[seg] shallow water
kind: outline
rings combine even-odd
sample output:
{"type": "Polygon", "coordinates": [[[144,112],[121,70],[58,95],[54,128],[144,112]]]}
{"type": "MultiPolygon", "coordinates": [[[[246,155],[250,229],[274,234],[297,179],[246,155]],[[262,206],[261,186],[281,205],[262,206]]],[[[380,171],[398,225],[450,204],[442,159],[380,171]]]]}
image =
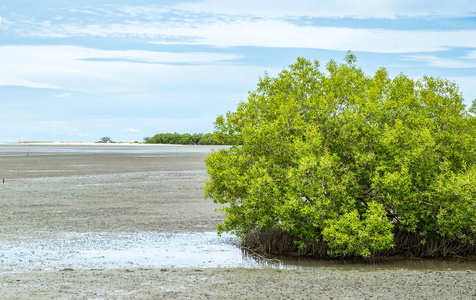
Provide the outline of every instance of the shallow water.
{"type": "Polygon", "coordinates": [[[202,152],[207,153],[214,149],[219,149],[227,146],[194,145],[175,145],[135,144],[108,144],[86,145],[51,144],[50,145],[40,144],[0,144],[0,155],[27,155],[59,153],[66,154],[68,153],[73,154],[109,153],[136,154],[153,154],[179,153],[202,152]]]}
{"type": "Polygon", "coordinates": [[[5,272],[17,272],[33,270],[91,269],[124,268],[259,268],[295,269],[306,268],[326,268],[344,270],[370,271],[395,269],[439,271],[458,270],[476,270],[476,260],[467,259],[463,260],[453,259],[438,260],[432,259],[409,259],[359,260],[322,260],[300,259],[289,257],[280,257],[279,261],[273,260],[256,259],[241,250],[238,245],[239,241],[235,236],[225,234],[220,237],[214,232],[192,233],[180,233],[172,234],[152,232],[142,232],[138,233],[63,233],[52,239],[35,239],[31,237],[20,237],[15,241],[0,241],[0,271],[5,272]]]}
{"type": "Polygon", "coordinates": [[[455,258],[429,259],[405,257],[372,258],[368,259],[316,259],[289,257],[285,257],[281,256],[276,258],[281,259],[282,268],[325,268],[341,270],[354,270],[366,272],[380,270],[408,270],[431,271],[456,271],[469,270],[476,271],[476,257],[464,258],[455,258]]]}
{"type": "Polygon", "coordinates": [[[36,269],[52,270],[70,268],[75,269],[79,268],[86,269],[121,268],[133,267],[138,268],[170,268],[175,267],[206,268],[222,267],[226,268],[239,267],[258,267],[263,266],[250,257],[244,257],[238,245],[236,237],[228,235],[217,236],[216,232],[192,233],[181,233],[173,234],[150,232],[142,232],[140,233],[69,233],[61,234],[53,239],[37,239],[27,237],[13,242],[0,241],[0,266],[3,271],[22,271],[36,269]]]}

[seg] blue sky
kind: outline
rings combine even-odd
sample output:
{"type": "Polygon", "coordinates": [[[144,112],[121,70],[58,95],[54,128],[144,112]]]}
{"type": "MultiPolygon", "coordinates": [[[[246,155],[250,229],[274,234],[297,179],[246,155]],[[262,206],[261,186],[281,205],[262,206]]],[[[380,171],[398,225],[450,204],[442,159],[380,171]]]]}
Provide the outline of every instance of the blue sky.
{"type": "Polygon", "coordinates": [[[216,116],[235,109],[239,101],[246,101],[248,91],[254,90],[260,76],[267,72],[273,76],[300,56],[325,63],[331,58],[341,62],[347,50],[353,51],[366,74],[372,74],[379,66],[385,66],[392,76],[402,73],[417,78],[426,75],[445,77],[458,83],[468,106],[476,96],[476,0],[451,1],[379,0],[359,1],[281,0],[246,0],[160,1],[104,0],[98,1],[46,0],[42,1],[0,0],[0,125],[2,129],[0,142],[35,141],[95,141],[106,135],[117,141],[140,141],[159,132],[211,132],[216,116]]]}

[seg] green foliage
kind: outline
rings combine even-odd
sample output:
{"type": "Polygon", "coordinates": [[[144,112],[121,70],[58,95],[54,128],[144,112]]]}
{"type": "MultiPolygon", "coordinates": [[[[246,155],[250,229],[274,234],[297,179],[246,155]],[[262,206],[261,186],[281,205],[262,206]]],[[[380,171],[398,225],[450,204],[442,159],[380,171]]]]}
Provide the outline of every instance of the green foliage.
{"type": "Polygon", "coordinates": [[[474,99],[471,106],[470,105],[469,112],[472,113],[474,115],[476,115],[476,99],[474,99]]]}
{"type": "Polygon", "coordinates": [[[111,139],[108,137],[102,137],[101,140],[101,142],[105,143],[110,141],[111,139]]]}
{"type": "Polygon", "coordinates": [[[393,245],[393,235],[392,231],[394,224],[388,222],[387,214],[381,203],[370,202],[366,210],[362,215],[355,209],[349,212],[344,212],[334,219],[327,219],[326,226],[322,231],[323,240],[327,241],[330,248],[337,254],[341,253],[345,254],[349,252],[365,256],[369,256],[371,254],[370,250],[376,251],[385,250],[393,245]]]}
{"type": "Polygon", "coordinates": [[[216,138],[214,134],[210,133],[205,134],[199,133],[192,134],[184,133],[186,134],[174,133],[160,133],[150,137],[144,138],[145,143],[158,144],[170,144],[193,145],[226,145],[228,141],[224,140],[220,140],[220,141],[216,138]]]}
{"type": "Polygon", "coordinates": [[[215,124],[215,133],[218,139],[229,141],[234,146],[213,152],[206,160],[209,178],[205,187],[205,196],[225,205],[222,209],[227,217],[218,227],[220,232],[229,231],[242,236],[254,230],[282,228],[295,237],[295,242],[303,246],[319,240],[326,241],[334,254],[370,255],[374,251],[389,249],[394,245],[393,234],[396,230],[414,232],[435,238],[444,237],[451,240],[474,243],[476,239],[476,117],[466,110],[457,86],[448,80],[426,76],[417,81],[401,74],[391,80],[383,67],[372,76],[365,75],[356,64],[356,57],[349,52],[344,64],[339,64],[332,60],[326,66],[326,72],[320,72],[318,63],[301,58],[274,78],[266,75],[259,80],[257,91],[250,92],[247,102],[240,103],[236,110],[218,117],[215,124]]]}

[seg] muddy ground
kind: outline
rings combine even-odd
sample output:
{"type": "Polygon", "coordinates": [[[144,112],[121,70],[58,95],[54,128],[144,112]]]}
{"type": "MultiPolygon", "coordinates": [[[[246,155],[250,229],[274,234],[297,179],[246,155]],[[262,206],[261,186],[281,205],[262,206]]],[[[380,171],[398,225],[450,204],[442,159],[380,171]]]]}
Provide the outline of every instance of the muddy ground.
{"type": "MultiPolygon", "coordinates": [[[[53,258],[41,252],[19,250],[21,245],[36,242],[40,245],[66,237],[73,240],[89,235],[144,236],[165,233],[204,233],[214,231],[216,225],[223,217],[214,211],[218,206],[203,198],[203,183],[206,178],[204,159],[209,154],[210,147],[173,147],[162,150],[145,146],[44,146],[10,145],[0,147],[0,299],[262,299],[476,299],[476,273],[473,267],[443,270],[408,269],[397,267],[368,269],[320,267],[296,269],[256,267],[209,267],[205,265],[186,267],[163,266],[149,267],[137,263],[131,258],[130,266],[109,267],[90,265],[83,267],[47,263],[53,258]]],[[[53,255],[65,249],[46,249],[53,255]]],[[[141,253],[146,256],[151,247],[141,253]]]]}

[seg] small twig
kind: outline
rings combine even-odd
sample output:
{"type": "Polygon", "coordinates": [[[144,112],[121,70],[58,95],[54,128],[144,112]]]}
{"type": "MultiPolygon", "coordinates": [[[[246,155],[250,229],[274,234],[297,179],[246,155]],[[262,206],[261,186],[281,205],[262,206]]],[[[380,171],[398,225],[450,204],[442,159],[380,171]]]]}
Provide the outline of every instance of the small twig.
{"type": "Polygon", "coordinates": [[[278,259],[272,258],[268,258],[265,256],[259,254],[255,251],[250,248],[242,246],[240,246],[240,248],[249,252],[250,252],[251,256],[255,256],[259,258],[264,260],[269,263],[271,262],[276,263],[282,263],[282,261],[278,259]]]}

